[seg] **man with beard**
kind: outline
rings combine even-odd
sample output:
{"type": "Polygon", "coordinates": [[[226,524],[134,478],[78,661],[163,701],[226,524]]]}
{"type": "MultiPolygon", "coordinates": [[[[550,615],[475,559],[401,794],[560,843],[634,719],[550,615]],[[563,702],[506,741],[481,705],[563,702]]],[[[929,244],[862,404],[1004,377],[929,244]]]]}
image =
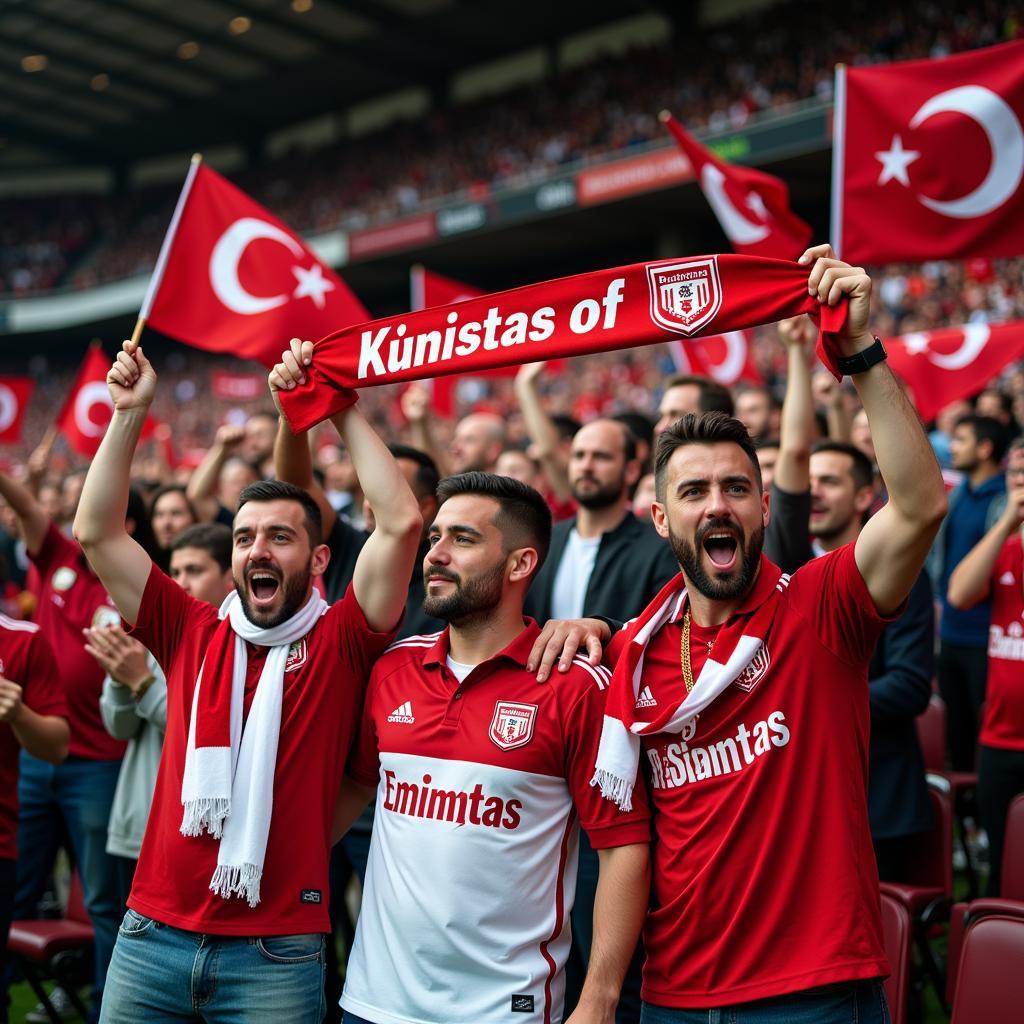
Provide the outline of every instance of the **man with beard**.
{"type": "MultiPolygon", "coordinates": [[[[871,283],[863,271],[835,260],[828,245],[809,249],[800,259],[810,270],[808,291],[830,306],[848,298],[847,323],[832,340],[839,350],[838,372],[851,374],[869,419],[890,499],[850,543],[813,560],[789,577],[761,555],[770,502],[761,485],[756,451],[743,424],[722,414],[688,415],[661,435],[656,460],[655,525],[675,553],[682,573],[610,645],[609,656],[616,659],[594,779],[607,797],[626,810],[636,796],[638,765],[645,765],[656,829],[652,908],[645,927],[644,1014],[645,1024],[685,1024],[722,1017],[742,1024],[804,1020],[825,1024],[887,1021],[881,978],[887,973],[866,799],[869,718],[868,665],[879,632],[902,609],[947,506],[940,472],[915,412],[868,330],[871,283]]],[[[593,623],[552,623],[531,656],[549,664],[562,655],[569,632],[588,642],[608,629],[593,623]]]]}
{"type": "MultiPolygon", "coordinates": [[[[156,374],[138,346],[126,341],[106,378],[115,412],[87,477],[75,523],[76,536],[132,631],[164,668],[167,684],[167,731],[150,814],[131,894],[112,958],[101,1015],[104,1024],[178,1020],[321,1021],[323,1013],[323,934],[329,930],[326,898],[331,815],[371,661],[389,643],[404,606],[407,581],[419,539],[422,521],[403,474],[363,417],[350,406],[333,418],[378,514],[378,528],[363,547],[346,597],[328,608],[312,584],[328,565],[319,509],[306,493],[280,481],[261,481],[242,490],[233,528],[232,573],[237,588],[218,610],[193,598],[159,571],[123,528],[131,459],[155,391],[156,374]]],[[[273,392],[303,380],[312,359],[312,344],[295,341],[269,377],[273,392]]]]}
{"type": "Polygon", "coordinates": [[[376,791],[377,805],[366,886],[342,1002],[348,1024],[468,1024],[505,1019],[560,1022],[579,820],[602,861],[590,968],[574,1021],[611,1021],[647,904],[649,822],[643,803],[626,814],[604,800],[590,782],[609,672],[577,657],[555,687],[539,683],[525,664],[540,630],[522,615],[525,592],[548,550],[551,514],[539,492],[511,478],[473,472],[443,480],[423,568],[427,613],[450,623],[441,633],[398,641],[378,660],[371,675],[360,733],[339,802],[334,836],[342,835],[376,791]]]}
{"type": "Polygon", "coordinates": [[[579,508],[576,516],[553,526],[550,556],[538,572],[527,597],[526,611],[542,623],[550,619],[577,619],[584,616],[605,616],[621,621],[634,617],[675,573],[674,559],[649,525],[630,513],[629,494],[641,474],[634,438],[625,425],[613,419],[597,419],[580,428],[573,439],[568,468],[570,488],[579,508]]]}

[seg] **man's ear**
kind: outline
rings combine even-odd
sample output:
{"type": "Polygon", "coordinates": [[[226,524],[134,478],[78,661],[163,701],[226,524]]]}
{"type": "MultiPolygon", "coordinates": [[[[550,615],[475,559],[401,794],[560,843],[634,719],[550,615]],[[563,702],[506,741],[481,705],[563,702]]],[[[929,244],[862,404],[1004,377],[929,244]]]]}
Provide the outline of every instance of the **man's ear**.
{"type": "Polygon", "coordinates": [[[860,488],[855,495],[854,502],[855,510],[862,515],[868,511],[873,503],[876,496],[873,486],[868,485],[860,488]]]}
{"type": "Polygon", "coordinates": [[[326,569],[330,559],[330,548],[325,544],[321,544],[314,547],[311,557],[311,575],[315,577],[322,575],[326,569]]]}
{"type": "Polygon", "coordinates": [[[652,521],[658,535],[664,539],[668,539],[669,535],[667,517],[664,505],[660,501],[655,501],[652,505],[652,521]]]}
{"type": "Polygon", "coordinates": [[[509,582],[517,582],[530,579],[538,566],[539,558],[538,551],[530,546],[512,550],[508,555],[509,582]]]}

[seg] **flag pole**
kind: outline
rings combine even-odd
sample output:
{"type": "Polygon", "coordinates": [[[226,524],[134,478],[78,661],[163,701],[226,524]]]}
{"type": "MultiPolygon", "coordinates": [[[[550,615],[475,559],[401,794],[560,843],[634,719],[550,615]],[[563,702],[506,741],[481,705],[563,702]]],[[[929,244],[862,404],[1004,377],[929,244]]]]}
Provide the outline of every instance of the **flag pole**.
{"type": "Polygon", "coordinates": [[[843,200],[846,122],[846,75],[847,67],[845,63],[836,63],[835,68],[833,111],[833,134],[831,196],[831,222],[830,239],[837,257],[841,259],[843,244],[842,232],[843,224],[843,200]]]}
{"type": "Polygon", "coordinates": [[[159,289],[170,253],[184,209],[202,159],[201,153],[196,153],[192,156],[189,169],[161,247],[160,252],[149,282],[131,338],[132,347],[137,346],[159,289]]]}

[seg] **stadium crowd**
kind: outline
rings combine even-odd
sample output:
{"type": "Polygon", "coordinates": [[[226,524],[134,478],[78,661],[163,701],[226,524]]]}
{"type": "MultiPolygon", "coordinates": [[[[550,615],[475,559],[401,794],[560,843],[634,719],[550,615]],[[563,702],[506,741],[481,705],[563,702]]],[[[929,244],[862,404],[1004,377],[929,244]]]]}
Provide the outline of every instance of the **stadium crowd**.
{"type": "MultiPolygon", "coordinates": [[[[914,723],[930,704],[934,677],[948,709],[948,746],[951,768],[968,773],[981,766],[977,802],[961,806],[963,848],[973,871],[988,840],[988,893],[999,894],[1003,821],[1011,797],[1024,788],[1018,760],[1024,747],[1019,710],[1007,678],[1017,664],[1010,616],[1001,597],[990,605],[991,577],[1019,570],[1019,526],[1024,517],[1024,374],[1014,366],[971,402],[960,402],[940,415],[926,441],[908,407],[905,418],[894,423],[889,412],[900,405],[899,391],[886,391],[884,402],[860,377],[839,387],[813,363],[810,322],[792,321],[757,331],[757,359],[768,387],[738,386],[733,392],[705,377],[675,374],[668,353],[659,347],[587,357],[562,374],[543,373],[539,365],[523,367],[515,378],[460,381],[457,414],[449,423],[431,414],[429,391],[418,384],[404,390],[368,389],[360,397],[356,412],[343,412],[308,438],[293,435],[265,397],[232,406],[212,401],[211,371],[226,365],[213,357],[180,350],[152,353],[160,383],[143,401],[169,429],[182,460],[168,458],[162,438],[141,446],[132,460],[138,429],[104,445],[85,479],[84,466],[48,441],[0,471],[0,493],[4,500],[0,545],[5,578],[3,629],[52,648],[53,665],[29,702],[35,717],[15,735],[23,746],[19,786],[20,811],[7,807],[10,828],[19,813],[17,877],[5,880],[19,919],[34,917],[62,834],[78,867],[95,936],[94,1013],[103,992],[106,967],[116,940],[124,960],[113,959],[109,1004],[132,1006],[132,973],[153,968],[150,962],[132,960],[131,934],[143,935],[156,921],[174,925],[163,940],[171,944],[160,954],[172,970],[183,950],[173,945],[171,931],[213,931],[224,922],[215,878],[213,897],[195,872],[209,871],[186,838],[170,827],[147,841],[156,850],[137,865],[151,799],[163,822],[184,800],[181,778],[156,781],[165,732],[175,753],[165,753],[163,773],[183,772],[188,785],[203,786],[202,771],[189,769],[185,753],[189,706],[181,704],[182,673],[195,681],[204,654],[223,642],[211,605],[229,607],[236,580],[250,626],[242,625],[241,612],[227,612],[233,630],[250,629],[249,644],[286,643],[300,670],[308,655],[295,655],[295,646],[316,619],[302,619],[300,631],[282,641],[257,625],[262,603],[277,600],[276,567],[264,579],[249,571],[232,579],[232,561],[244,543],[281,543],[289,528],[274,525],[272,540],[264,542],[251,508],[293,502],[321,522],[331,561],[308,578],[314,604],[323,596],[347,646],[348,667],[333,669],[311,639],[308,656],[321,672],[344,671],[365,677],[386,645],[399,607],[406,606],[397,644],[382,655],[380,665],[415,664],[437,644],[434,634],[449,622],[451,647],[446,664],[460,686],[471,669],[494,655],[480,636],[520,635],[523,611],[547,626],[537,645],[605,641],[618,623],[640,616],[678,571],[695,572],[675,539],[670,547],[655,531],[660,517],[651,500],[667,500],[654,465],[659,436],[669,437],[658,473],[667,473],[676,445],[748,445],[771,499],[772,519],[764,538],[765,553],[795,580],[819,580],[806,598],[797,586],[788,599],[810,615],[853,616],[848,626],[863,642],[832,634],[826,620],[817,623],[827,641],[866,669],[870,687],[870,752],[864,834],[850,826],[849,805],[837,801],[839,818],[826,816],[835,833],[818,821],[822,835],[846,834],[851,848],[871,842],[883,882],[912,882],[915,852],[932,827],[923,758],[914,723]],[[909,514],[905,487],[927,484],[926,464],[912,442],[916,431],[926,452],[928,441],[944,467],[950,509],[933,547],[928,574],[912,559],[904,572],[906,587],[892,593],[874,578],[880,597],[868,597],[843,554],[858,544],[878,544],[883,531],[870,525],[904,515],[917,547],[938,528],[934,495],[924,499],[929,508],[909,514]],[[528,560],[493,591],[483,575],[461,597],[481,603],[464,607],[437,597],[437,589],[473,570],[472,556],[456,547],[475,529],[482,502],[508,503],[515,515],[493,521],[519,540],[550,551],[542,568],[528,560]],[[196,860],[190,875],[171,885],[186,894],[196,882],[203,895],[197,904],[168,902],[166,870],[196,860]],[[1012,642],[988,648],[991,625],[1012,642]],[[833,585],[859,607],[834,606],[833,585]],[[481,634],[466,624],[486,613],[488,626],[481,634]],[[840,584],[823,574],[826,564],[845,574],[840,584]],[[124,631],[111,603],[138,631],[124,631]],[[303,489],[295,492],[262,481],[275,479],[303,489]],[[184,643],[190,652],[184,667],[176,651],[184,643]],[[174,583],[194,599],[185,606],[174,583]],[[133,908],[122,922],[130,890],[133,908]],[[893,454],[906,445],[903,465],[893,454]],[[90,561],[70,534],[73,527],[90,561]],[[228,525],[235,522],[234,553],[228,525]],[[986,704],[985,675],[992,680],[986,704]],[[879,435],[889,443],[875,450],[879,435]],[[127,500],[127,520],[118,503],[127,500]],[[942,611],[935,630],[935,607],[942,611]]],[[[389,900],[401,903],[400,895],[376,892],[353,948],[352,927],[342,895],[351,875],[363,880],[369,860],[378,887],[386,875],[405,884],[418,872],[419,840],[387,814],[372,845],[366,807],[377,785],[377,754],[393,776],[390,748],[370,749],[366,725],[358,727],[355,707],[320,709],[325,718],[344,720],[356,733],[356,751],[336,817],[334,838],[346,833],[331,862],[330,922],[351,952],[345,1000],[346,1020],[418,1018],[416,983],[411,979],[388,1008],[377,1003],[372,963],[385,943],[409,979],[417,972],[393,938],[402,923],[388,917],[389,900]]],[[[570,773],[563,781],[583,823],[572,945],[557,953],[559,964],[567,964],[568,1006],[596,999],[586,968],[592,949],[606,955],[609,930],[602,926],[601,912],[610,913],[604,877],[618,877],[625,892],[644,884],[646,863],[636,859],[647,845],[647,803],[638,792],[634,810],[620,819],[588,783],[601,725],[601,709],[594,705],[582,733],[572,739],[575,761],[588,761],[585,780],[570,773]]],[[[939,326],[950,321],[1021,316],[1021,261],[889,267],[875,283],[871,323],[880,334],[939,326]]],[[[300,946],[292,932],[320,932],[319,917],[298,915],[291,903],[268,883],[268,910],[289,926],[287,939],[270,927],[261,954],[264,960],[317,960],[334,955],[334,943],[300,946]]],[[[427,694],[394,687],[375,669],[365,715],[376,715],[371,731],[383,745],[383,729],[410,724],[427,709],[427,694]]],[[[698,752],[664,751],[643,741],[653,766],[651,800],[673,800],[688,771],[702,779],[698,752]]],[[[123,425],[136,407],[148,364],[124,353],[116,360],[111,388],[123,425]]],[[[757,959],[735,963],[713,998],[758,999],[789,990],[766,978],[745,993],[740,979],[765,973],[757,959]]],[[[867,957],[861,974],[816,973],[808,966],[800,976],[810,989],[833,978],[855,984],[855,998],[864,1002],[878,998],[871,981],[887,971],[867,957]]],[[[626,976],[618,1020],[636,1020],[639,1009],[639,951],[627,971],[633,939],[620,965],[626,976]]],[[[673,1000],[664,957],[647,964],[645,1001],[673,1000]]],[[[515,750],[524,736],[516,708],[533,706],[520,703],[507,708],[491,743],[515,750]]],[[[712,536],[706,549],[716,565],[727,557],[736,511],[723,508],[713,519],[726,533],[712,536]]],[[[425,809],[438,791],[423,788],[419,812],[404,810],[389,781],[377,796],[387,810],[421,819],[436,815],[425,809]]],[[[695,646],[728,645],[727,628],[695,619],[702,606],[694,604],[695,646]]],[[[488,971],[497,957],[464,921],[469,961],[488,971]]],[[[790,730],[775,713],[757,725],[776,730],[750,757],[790,743],[790,730]]],[[[582,694],[587,672],[614,688],[610,673],[600,677],[569,656],[566,692],[582,694]]],[[[57,408],[66,383],[39,364],[46,409],[57,408]]],[[[636,708],[667,700],[664,680],[645,675],[636,708]]],[[[867,721],[844,706],[816,712],[861,722],[847,754],[856,762],[856,743],[867,741],[867,721]]],[[[321,757],[340,771],[352,733],[335,736],[321,757]]],[[[793,963],[826,959],[821,943],[836,932],[827,928],[818,941],[805,940],[793,963]]],[[[519,813],[511,800],[489,822],[495,828],[518,829],[519,813]]],[[[303,373],[295,360],[280,365],[271,377],[279,389],[303,373]]],[[[336,1006],[340,986],[336,963],[328,972],[325,1006],[336,1006]]],[[[431,916],[440,912],[426,908],[421,926],[444,932],[456,924],[431,916]]],[[[832,892],[834,877],[803,874],[801,884],[832,892]]],[[[668,941],[664,923],[651,919],[647,941],[668,941]]],[[[275,555],[246,556],[257,566],[287,561],[283,548],[275,555]]],[[[321,888],[303,890],[302,903],[318,904],[328,899],[321,888]]],[[[6,692],[7,679],[0,680],[0,716],[14,714],[6,692]]],[[[282,867],[271,829],[267,871],[282,867]]],[[[556,844],[531,869],[543,870],[558,858],[556,844]]],[[[430,857],[467,856],[465,849],[430,849],[430,857]]],[[[244,879],[221,883],[225,893],[247,891],[244,879]]],[[[103,1021],[134,1020],[133,1011],[110,1011],[103,1021]]],[[[520,638],[522,664],[541,658],[520,638]]],[[[39,418],[27,427],[36,441],[47,424],[39,418]]],[[[614,906],[615,919],[632,920],[629,906],[614,906]]],[[[486,863],[490,847],[480,846],[471,863],[486,863]]],[[[534,927],[525,895],[522,928],[534,927]]],[[[316,789],[310,799],[318,808],[328,797],[316,789]]],[[[693,655],[698,685],[704,654],[693,655]]],[[[750,754],[741,722],[736,741],[750,754]]],[[[419,770],[428,784],[432,770],[426,759],[419,770]]],[[[682,628],[687,653],[691,626],[688,617],[682,628]]],[[[461,966],[448,981],[459,992],[461,966]]],[[[659,905],[672,904],[669,892],[659,891],[659,905]]],[[[531,1008],[535,996],[511,995],[531,1008]]],[[[870,930],[856,938],[873,948],[870,930]]],[[[318,880],[315,856],[305,867],[318,880]]],[[[544,716],[565,713],[545,705],[544,716]]],[[[695,963],[693,978],[707,978],[695,963]]],[[[493,1010],[481,1003],[480,1019],[493,1010]]],[[[9,964],[7,984],[17,980],[9,964]]],[[[549,825],[563,821],[554,810],[549,825]]],[[[675,842],[662,831],[659,842],[675,842]]],[[[546,850],[549,837],[535,839],[546,850]]],[[[571,763],[562,751],[558,765],[571,763]]],[[[683,945],[696,949],[693,935],[683,945]]],[[[516,875],[513,888],[526,883],[516,875]]],[[[239,960],[237,970],[252,970],[239,960]]]]}
{"type": "MultiPolygon", "coordinates": [[[[1013,6],[989,0],[968,6],[917,0],[896,12],[857,2],[829,12],[829,32],[820,31],[821,6],[808,0],[745,16],[741,33],[731,23],[697,33],[681,32],[665,45],[600,60],[496,97],[432,110],[419,121],[402,123],[359,139],[346,139],[315,152],[296,151],[238,173],[238,185],[297,230],[357,229],[387,218],[415,212],[444,197],[482,196],[495,189],[540,180],[562,166],[591,161],[664,137],[655,112],[669,108],[687,127],[717,131],[741,127],[753,115],[806,98],[830,98],[834,63],[860,64],[937,56],[1012,39],[1020,33],[1020,18],[1013,6]]],[[[16,297],[60,286],[83,288],[149,271],[153,264],[177,195],[177,186],[139,189],[120,197],[68,196],[52,200],[0,202],[0,293],[16,297]]]]}

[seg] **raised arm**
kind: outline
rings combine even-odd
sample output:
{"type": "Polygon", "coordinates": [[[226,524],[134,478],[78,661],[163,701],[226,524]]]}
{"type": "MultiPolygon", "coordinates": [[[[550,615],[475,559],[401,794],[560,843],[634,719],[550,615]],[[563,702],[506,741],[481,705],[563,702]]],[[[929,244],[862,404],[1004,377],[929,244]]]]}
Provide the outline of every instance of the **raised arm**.
{"type": "Polygon", "coordinates": [[[988,598],[991,588],[991,576],[997,559],[1005,543],[1024,522],[1024,483],[1012,486],[1014,478],[1007,476],[1008,498],[1004,513],[972,550],[964,557],[951,574],[948,585],[947,598],[950,604],[959,609],[968,609],[988,598]]]}
{"type": "Polygon", "coordinates": [[[29,488],[0,471],[0,494],[8,503],[18,519],[19,527],[30,556],[38,553],[45,537],[50,521],[43,509],[29,488]]]}
{"type": "Polygon", "coordinates": [[[202,522],[211,522],[215,519],[220,504],[216,494],[220,473],[225,463],[237,450],[244,437],[244,428],[234,424],[225,424],[218,428],[214,443],[204,456],[189,478],[185,493],[202,522]]]}
{"type": "Polygon", "coordinates": [[[314,477],[312,456],[309,440],[309,432],[298,434],[293,433],[286,417],[279,415],[278,430],[274,446],[274,471],[277,478],[301,488],[313,497],[321,511],[324,537],[330,537],[338,514],[314,477]]]}
{"type": "Polygon", "coordinates": [[[113,416],[86,476],[74,523],[74,536],[82,546],[92,567],[108,591],[122,617],[131,624],[136,623],[143,594],[152,566],[150,555],[126,532],[125,525],[131,464],[143,425],[155,392],[156,374],[141,348],[127,340],[107,375],[107,383],[114,406],[113,416]]]}
{"type": "Polygon", "coordinates": [[[816,331],[810,317],[803,316],[781,321],[778,326],[779,336],[787,350],[787,374],[786,389],[781,413],[779,451],[773,479],[778,488],[790,494],[801,494],[809,489],[809,462],[814,430],[814,411],[811,390],[811,375],[809,361],[816,339],[816,331]]]}
{"type": "MultiPolygon", "coordinates": [[[[880,472],[888,488],[889,502],[867,524],[856,541],[855,559],[877,609],[884,614],[893,613],[909,594],[948,506],[937,461],[914,409],[888,364],[883,362],[852,376],[870,425],[880,472]]],[[[833,307],[845,295],[849,300],[847,322],[837,339],[843,355],[851,356],[870,347],[874,340],[868,328],[871,281],[862,268],[852,267],[835,259],[830,245],[809,248],[800,261],[812,267],[808,289],[824,303],[833,307]]]]}
{"type": "Polygon", "coordinates": [[[403,392],[400,399],[401,409],[409,424],[411,445],[431,456],[442,478],[451,475],[452,469],[448,453],[437,441],[430,424],[430,393],[422,382],[414,381],[403,392]]]}
{"type": "Polygon", "coordinates": [[[573,497],[568,478],[568,469],[565,459],[561,457],[560,438],[557,428],[543,407],[537,387],[537,381],[546,364],[542,362],[522,365],[514,380],[514,387],[526,429],[554,496],[560,501],[570,501],[573,497]]]}
{"type": "Polygon", "coordinates": [[[829,371],[818,371],[811,380],[812,394],[816,402],[824,408],[829,439],[834,441],[851,442],[852,420],[843,389],[829,371]]]}
{"type": "MultiPolygon", "coordinates": [[[[384,443],[354,405],[331,417],[349,453],[365,497],[374,513],[376,528],[360,551],[354,572],[353,585],[356,598],[371,628],[382,633],[393,629],[405,609],[409,582],[422,534],[422,519],[417,502],[402,471],[384,443]]],[[[313,357],[313,343],[294,341],[270,374],[270,384],[277,402],[277,391],[303,379],[313,357]]]]}

